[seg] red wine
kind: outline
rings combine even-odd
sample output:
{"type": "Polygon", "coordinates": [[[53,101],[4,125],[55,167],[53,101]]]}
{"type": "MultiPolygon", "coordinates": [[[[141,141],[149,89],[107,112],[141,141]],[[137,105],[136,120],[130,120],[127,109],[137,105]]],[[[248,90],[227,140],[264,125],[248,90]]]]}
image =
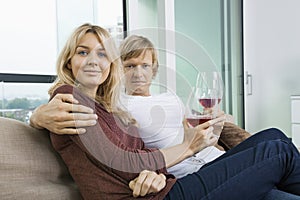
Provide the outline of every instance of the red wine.
{"type": "Polygon", "coordinates": [[[212,119],[213,118],[207,117],[202,117],[200,118],[187,118],[187,121],[194,127],[198,125],[206,122],[212,119]]]}
{"type": "Polygon", "coordinates": [[[220,98],[218,99],[200,98],[199,101],[199,102],[202,106],[206,108],[210,108],[214,106],[218,103],[220,103],[221,99],[220,98]]]}

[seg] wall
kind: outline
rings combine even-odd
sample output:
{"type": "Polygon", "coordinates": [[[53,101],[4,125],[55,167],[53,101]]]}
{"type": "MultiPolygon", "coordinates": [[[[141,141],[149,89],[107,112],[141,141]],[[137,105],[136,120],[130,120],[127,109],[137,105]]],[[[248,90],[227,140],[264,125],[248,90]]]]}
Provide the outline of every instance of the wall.
{"type": "Polygon", "coordinates": [[[244,46],[245,70],[252,74],[252,95],[246,95],[246,129],[252,132],[255,132],[268,127],[275,127],[279,128],[290,135],[291,129],[290,95],[300,95],[300,81],[299,77],[300,71],[300,58],[299,54],[300,38],[300,28],[299,24],[300,16],[299,10],[300,6],[300,0],[288,0],[284,1],[280,0],[244,0],[244,46]]]}

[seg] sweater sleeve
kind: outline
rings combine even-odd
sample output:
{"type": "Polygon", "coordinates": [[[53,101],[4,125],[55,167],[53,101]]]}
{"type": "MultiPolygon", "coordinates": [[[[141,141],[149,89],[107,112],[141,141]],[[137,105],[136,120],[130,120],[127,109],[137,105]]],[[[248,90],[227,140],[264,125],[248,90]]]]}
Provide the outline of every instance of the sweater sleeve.
{"type": "Polygon", "coordinates": [[[77,100],[82,104],[93,108],[98,115],[98,124],[92,127],[88,127],[86,134],[76,135],[64,135],[50,134],[53,147],[61,156],[66,164],[84,199],[109,199],[114,200],[121,199],[128,200],[133,199],[131,190],[128,185],[129,181],[137,177],[139,172],[145,169],[152,170],[166,174],[167,180],[166,187],[157,193],[149,194],[140,198],[155,200],[163,199],[172,187],[176,180],[174,176],[167,174],[165,167],[165,161],[160,151],[156,149],[145,149],[143,143],[140,138],[136,137],[135,128],[124,129],[118,126],[111,114],[107,112],[100,106],[87,97],[80,93],[70,86],[62,86],[55,91],[54,95],[57,93],[72,93],[77,100]]]}
{"type": "Polygon", "coordinates": [[[165,161],[161,152],[157,149],[150,149],[144,148],[144,144],[141,139],[137,135],[137,129],[134,127],[127,128],[122,126],[114,116],[106,111],[103,107],[81,93],[76,89],[70,86],[64,86],[57,89],[54,93],[72,93],[79,103],[83,105],[88,106],[95,110],[98,116],[98,123],[94,126],[87,128],[87,132],[85,134],[69,136],[70,138],[86,155],[96,166],[104,165],[110,168],[115,173],[129,181],[136,177],[138,173],[145,169],[155,171],[166,174],[165,161]]]}

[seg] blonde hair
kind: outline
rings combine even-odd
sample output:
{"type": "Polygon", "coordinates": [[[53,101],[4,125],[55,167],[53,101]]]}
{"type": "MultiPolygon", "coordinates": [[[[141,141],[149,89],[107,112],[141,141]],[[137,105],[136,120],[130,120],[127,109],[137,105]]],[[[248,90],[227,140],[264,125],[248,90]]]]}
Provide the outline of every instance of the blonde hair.
{"type": "Polygon", "coordinates": [[[152,42],[147,38],[142,36],[136,35],[133,35],[129,36],[121,43],[120,48],[120,55],[122,62],[132,58],[136,58],[142,55],[144,56],[147,51],[150,51],[152,56],[152,63],[153,75],[153,79],[156,75],[158,70],[158,61],[157,52],[152,42]]]}
{"type": "Polygon", "coordinates": [[[100,103],[105,107],[107,111],[118,115],[124,124],[134,123],[135,125],[135,120],[131,118],[129,114],[118,107],[118,102],[120,97],[121,77],[123,72],[118,52],[114,41],[107,30],[99,26],[93,25],[86,23],[76,28],[67,41],[58,58],[56,66],[57,78],[52,86],[48,92],[51,96],[55,90],[60,86],[65,84],[70,85],[76,87],[76,80],[72,73],[71,69],[68,68],[68,63],[70,63],[71,58],[75,55],[78,44],[82,37],[89,33],[93,33],[98,39],[106,51],[106,55],[111,63],[110,70],[109,74],[107,78],[98,88],[95,100],[100,103]]]}

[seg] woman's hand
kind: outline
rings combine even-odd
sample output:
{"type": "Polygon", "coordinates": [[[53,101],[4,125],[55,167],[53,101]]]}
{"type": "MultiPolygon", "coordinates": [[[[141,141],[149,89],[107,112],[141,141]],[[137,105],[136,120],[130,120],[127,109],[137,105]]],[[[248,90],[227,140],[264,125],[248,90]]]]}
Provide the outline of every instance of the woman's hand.
{"type": "Polygon", "coordinates": [[[152,171],[145,170],[141,172],[138,177],[131,181],[130,180],[129,186],[130,188],[133,192],[133,196],[136,197],[140,196],[144,196],[151,193],[156,193],[160,191],[165,187],[166,183],[166,178],[164,174],[157,174],[156,172],[152,171]]]}
{"type": "Polygon", "coordinates": [[[183,121],[184,131],[184,139],[183,143],[188,147],[187,152],[188,155],[191,156],[197,153],[205,148],[209,146],[212,146],[216,144],[218,140],[218,138],[213,132],[214,129],[212,125],[220,121],[219,117],[215,119],[211,120],[199,125],[195,127],[190,127],[186,119],[183,121]]]}
{"type": "Polygon", "coordinates": [[[214,131],[213,129],[213,134],[215,134],[217,138],[218,137],[219,138],[223,129],[225,122],[227,119],[226,115],[225,115],[224,111],[220,111],[222,110],[218,111],[217,115],[216,117],[221,119],[221,120],[213,125],[214,131]]]}
{"type": "Polygon", "coordinates": [[[211,120],[199,125],[195,127],[190,127],[186,119],[185,118],[183,122],[184,130],[184,139],[183,143],[169,147],[161,149],[160,150],[163,155],[165,160],[166,166],[168,168],[178,163],[187,158],[192,156],[207,147],[216,145],[218,140],[219,136],[216,136],[213,132],[213,125],[224,120],[223,116],[211,120]]]}
{"type": "Polygon", "coordinates": [[[45,128],[55,133],[60,134],[76,134],[85,133],[85,129],[81,127],[92,126],[96,124],[97,116],[94,114],[92,109],[85,106],[79,105],[77,100],[70,94],[58,94],[47,104],[42,105],[35,109],[33,113],[30,118],[30,125],[36,128],[40,129],[45,128]]]}

